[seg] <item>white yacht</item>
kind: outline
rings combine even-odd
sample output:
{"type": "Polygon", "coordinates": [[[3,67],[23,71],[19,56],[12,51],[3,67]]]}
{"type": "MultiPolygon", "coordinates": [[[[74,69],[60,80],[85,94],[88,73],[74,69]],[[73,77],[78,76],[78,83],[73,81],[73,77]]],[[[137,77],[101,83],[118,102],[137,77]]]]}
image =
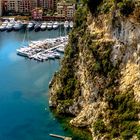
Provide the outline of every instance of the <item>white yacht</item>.
{"type": "Polygon", "coordinates": [[[40,31],[41,27],[40,29],[41,25],[41,22],[40,24],[39,22],[35,24],[34,29],[36,32],[40,31]]]}
{"type": "Polygon", "coordinates": [[[53,52],[54,57],[56,58],[60,58],[60,54],[57,52],[53,52]]]}
{"type": "Polygon", "coordinates": [[[73,28],[74,24],[72,20],[69,24],[70,28],[73,28]]]}
{"type": "Polygon", "coordinates": [[[57,51],[61,53],[64,53],[64,48],[57,48],[57,51]]]}
{"type": "Polygon", "coordinates": [[[8,21],[4,21],[0,27],[0,31],[2,31],[6,30],[6,27],[8,23],[8,21]]]}
{"type": "Polygon", "coordinates": [[[59,23],[56,21],[55,23],[54,21],[53,28],[53,29],[57,29],[59,27],[59,23]]]}
{"type": "Polygon", "coordinates": [[[50,30],[53,28],[53,22],[48,22],[47,25],[47,29],[50,30]]]}
{"type": "Polygon", "coordinates": [[[34,27],[34,23],[33,22],[29,22],[27,26],[28,31],[29,30],[32,30],[34,27]]]}
{"type": "Polygon", "coordinates": [[[55,59],[55,55],[54,57],[53,53],[48,53],[47,55],[48,59],[55,59]]]}
{"type": "Polygon", "coordinates": [[[69,22],[67,21],[64,22],[64,27],[67,28],[69,27],[69,22]]]}
{"type": "Polygon", "coordinates": [[[61,53],[64,53],[65,46],[66,45],[62,44],[58,46],[60,47],[55,50],[61,53]]]}
{"type": "Polygon", "coordinates": [[[7,32],[8,31],[12,31],[14,24],[14,22],[9,22],[6,27],[7,32]]]}
{"type": "Polygon", "coordinates": [[[16,31],[22,29],[23,25],[21,21],[17,21],[13,27],[15,31],[16,29],[16,31]]]}
{"type": "Polygon", "coordinates": [[[48,60],[48,55],[43,53],[42,52],[41,57],[43,60],[48,60]]]}
{"type": "Polygon", "coordinates": [[[47,26],[47,24],[48,23],[44,22],[42,23],[40,28],[42,29],[40,30],[46,30],[47,26]]]}
{"type": "Polygon", "coordinates": [[[21,56],[28,57],[29,53],[27,53],[27,52],[20,49],[17,49],[17,54],[21,56]]]}

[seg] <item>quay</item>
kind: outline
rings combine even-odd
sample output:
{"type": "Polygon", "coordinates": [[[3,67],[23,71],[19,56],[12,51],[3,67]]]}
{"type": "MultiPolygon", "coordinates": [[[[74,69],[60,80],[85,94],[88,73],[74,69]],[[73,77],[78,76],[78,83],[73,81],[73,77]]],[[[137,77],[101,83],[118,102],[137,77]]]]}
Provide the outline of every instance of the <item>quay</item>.
{"type": "Polygon", "coordinates": [[[64,17],[60,16],[44,16],[43,15],[42,20],[47,21],[64,21],[68,20],[69,21],[73,21],[73,18],[69,18],[62,16],[64,17]]]}
{"type": "Polygon", "coordinates": [[[72,138],[71,137],[67,137],[54,134],[48,134],[52,137],[54,137],[65,140],[72,140],[72,138]]]}

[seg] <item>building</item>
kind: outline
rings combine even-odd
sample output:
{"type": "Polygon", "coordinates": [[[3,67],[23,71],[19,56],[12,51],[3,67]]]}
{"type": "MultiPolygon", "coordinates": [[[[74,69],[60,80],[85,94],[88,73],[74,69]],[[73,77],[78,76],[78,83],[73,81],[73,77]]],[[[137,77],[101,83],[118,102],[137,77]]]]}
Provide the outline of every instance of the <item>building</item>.
{"type": "Polygon", "coordinates": [[[20,4],[18,5],[19,7],[19,12],[22,13],[27,14],[31,12],[32,8],[32,4],[30,0],[21,0],[20,4]]]}
{"type": "Polygon", "coordinates": [[[46,8],[47,8],[46,0],[37,0],[37,7],[46,8]]]}
{"type": "Polygon", "coordinates": [[[67,9],[66,13],[66,17],[69,18],[73,18],[75,11],[75,4],[71,4],[66,6],[68,7],[65,9],[67,9]]]}
{"type": "Polygon", "coordinates": [[[51,10],[55,9],[56,5],[56,0],[47,0],[47,9],[51,10]]]}
{"type": "Polygon", "coordinates": [[[7,5],[7,10],[13,12],[19,12],[20,6],[20,4],[21,0],[7,0],[6,2],[5,0],[6,7],[7,5]]]}
{"type": "Polygon", "coordinates": [[[19,12],[22,13],[26,14],[30,14],[32,10],[36,7],[37,7],[37,1],[33,0],[21,0],[19,7],[20,7],[19,12]]]}
{"type": "Polygon", "coordinates": [[[36,8],[32,10],[32,18],[35,20],[42,20],[43,14],[43,9],[41,8],[36,8]]]}
{"type": "Polygon", "coordinates": [[[37,0],[4,0],[3,4],[4,10],[4,12],[20,13],[25,14],[30,14],[32,9],[35,9],[33,8],[37,7],[37,0]]]}
{"type": "Polygon", "coordinates": [[[41,7],[45,9],[52,10],[56,10],[57,0],[37,0],[38,6],[39,7],[41,7]]]}
{"type": "MultiPolygon", "coordinates": [[[[32,13],[32,10],[36,8],[37,7],[38,7],[48,10],[54,10],[55,12],[57,5],[57,0],[0,0],[1,1],[3,1],[3,13],[6,15],[12,14],[13,15],[20,14],[25,15],[23,14],[27,15],[32,13]]],[[[2,9],[1,7],[0,10],[2,9]]]]}
{"type": "Polygon", "coordinates": [[[2,16],[2,8],[3,10],[2,5],[2,0],[0,0],[0,16],[2,16]]]}
{"type": "Polygon", "coordinates": [[[69,20],[73,19],[73,18],[75,11],[75,4],[71,3],[63,2],[59,2],[61,3],[57,3],[57,10],[58,16],[60,16],[64,17],[69,20]]]}
{"type": "Polygon", "coordinates": [[[2,11],[2,16],[4,14],[5,15],[7,11],[7,0],[2,0],[2,6],[3,10],[2,11]]]}
{"type": "Polygon", "coordinates": [[[30,0],[31,4],[31,9],[35,9],[33,8],[38,7],[38,5],[37,0],[30,0]]]}
{"type": "Polygon", "coordinates": [[[37,0],[37,7],[43,7],[44,3],[44,0],[37,0]]]}

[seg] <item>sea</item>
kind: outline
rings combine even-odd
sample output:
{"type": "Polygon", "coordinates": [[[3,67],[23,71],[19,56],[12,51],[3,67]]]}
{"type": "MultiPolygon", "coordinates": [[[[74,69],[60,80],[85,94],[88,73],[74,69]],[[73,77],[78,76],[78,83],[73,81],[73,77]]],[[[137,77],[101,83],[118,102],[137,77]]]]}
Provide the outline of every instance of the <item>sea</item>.
{"type": "MultiPolygon", "coordinates": [[[[24,40],[25,36],[25,31],[0,32],[0,140],[57,140],[57,139],[49,136],[50,133],[73,137],[73,140],[88,140],[87,134],[82,130],[76,130],[68,125],[66,120],[64,124],[60,119],[57,119],[48,106],[48,87],[49,83],[53,76],[55,72],[59,70],[62,59],[50,60],[43,62],[39,62],[22,57],[17,54],[16,49],[20,48],[23,41],[33,40],[42,40],[42,39],[58,37],[60,36],[60,30],[40,31],[38,32],[32,31],[28,32],[28,39],[24,40]]],[[[62,30],[61,33],[62,36],[69,33],[65,30],[62,30]]]]}

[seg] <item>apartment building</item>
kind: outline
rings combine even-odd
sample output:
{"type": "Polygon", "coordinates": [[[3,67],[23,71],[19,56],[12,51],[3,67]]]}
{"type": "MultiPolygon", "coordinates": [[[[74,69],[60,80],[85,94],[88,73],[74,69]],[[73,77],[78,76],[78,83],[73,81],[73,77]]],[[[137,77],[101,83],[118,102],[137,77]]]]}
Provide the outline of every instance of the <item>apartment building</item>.
{"type": "Polygon", "coordinates": [[[5,1],[5,3],[6,5],[4,6],[8,6],[6,7],[8,11],[10,11],[19,12],[20,6],[20,4],[21,0],[9,0],[5,1]]]}
{"type": "Polygon", "coordinates": [[[47,8],[52,10],[52,9],[56,8],[56,0],[47,0],[47,8]]]}
{"type": "Polygon", "coordinates": [[[30,0],[31,4],[31,8],[34,9],[35,7],[39,7],[38,6],[37,0],[30,0]]]}
{"type": "Polygon", "coordinates": [[[56,1],[58,0],[37,0],[38,6],[39,7],[41,7],[45,9],[52,9],[56,8],[56,1]]]}
{"type": "Polygon", "coordinates": [[[31,13],[31,9],[32,11],[35,7],[39,6],[37,4],[37,1],[35,0],[21,0],[20,5],[19,4],[20,10],[19,8],[20,13],[31,13]]]}
{"type": "Polygon", "coordinates": [[[48,0],[37,0],[37,4],[38,6],[37,7],[47,8],[47,6],[46,1],[48,0]]]}
{"type": "Polygon", "coordinates": [[[19,5],[20,9],[19,10],[20,13],[30,13],[32,6],[31,8],[32,4],[31,6],[31,1],[29,0],[21,0],[20,4],[19,5]]]}
{"type": "Polygon", "coordinates": [[[72,19],[74,15],[75,11],[75,4],[71,3],[64,2],[60,2],[58,3],[57,4],[57,11],[58,15],[62,17],[66,17],[68,19],[72,19]]]}
{"type": "Polygon", "coordinates": [[[33,8],[37,7],[37,0],[4,0],[3,4],[4,10],[5,11],[9,11],[17,13],[25,13],[23,14],[27,13],[30,13],[32,9],[35,9],[33,8]]]}
{"type": "MultiPolygon", "coordinates": [[[[34,8],[35,9],[37,7],[38,7],[49,10],[56,10],[57,4],[57,0],[0,0],[1,1],[3,1],[3,12],[5,13],[9,13],[9,12],[13,13],[30,14],[34,8]]],[[[0,10],[2,9],[1,7],[0,10]]]]}

